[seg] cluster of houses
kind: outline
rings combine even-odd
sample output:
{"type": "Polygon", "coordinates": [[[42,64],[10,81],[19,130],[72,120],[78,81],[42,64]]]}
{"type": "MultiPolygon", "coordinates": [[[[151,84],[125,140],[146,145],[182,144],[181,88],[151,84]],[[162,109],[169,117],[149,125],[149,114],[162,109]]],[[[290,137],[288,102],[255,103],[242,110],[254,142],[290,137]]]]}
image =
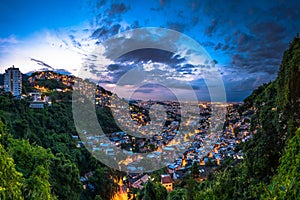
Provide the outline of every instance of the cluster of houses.
{"type": "Polygon", "coordinates": [[[43,71],[39,72],[34,72],[28,79],[31,86],[36,89],[36,92],[31,92],[27,94],[27,97],[30,97],[30,108],[42,109],[46,105],[51,105],[51,99],[44,94],[51,91],[45,86],[39,85],[38,80],[55,80],[67,87],[63,89],[59,88],[56,88],[55,91],[60,92],[68,92],[66,91],[72,92],[75,88],[80,90],[83,95],[88,97],[91,99],[95,100],[95,104],[99,107],[104,107],[110,105],[110,99],[111,93],[107,91],[103,92],[104,90],[93,83],[88,81],[84,81],[72,75],[61,74],[51,71],[43,71]],[[101,97],[100,95],[101,92],[101,97]]]}
{"type": "MultiPolygon", "coordinates": [[[[212,169],[221,164],[226,157],[230,157],[234,159],[243,159],[243,152],[235,152],[236,145],[251,138],[250,125],[250,116],[252,112],[241,115],[237,112],[237,105],[233,104],[220,104],[219,107],[227,111],[212,116],[212,105],[209,103],[201,103],[188,107],[187,112],[184,117],[180,104],[177,102],[136,101],[131,103],[135,106],[142,109],[136,109],[123,100],[115,99],[115,97],[105,94],[106,100],[109,104],[115,119],[118,119],[117,124],[125,131],[107,134],[111,143],[107,144],[101,143],[101,136],[90,137],[87,145],[92,146],[93,151],[103,151],[109,156],[113,157],[116,155],[114,151],[115,147],[119,147],[131,152],[135,152],[148,153],[147,157],[154,162],[159,159],[164,162],[164,158],[172,158],[172,162],[167,159],[164,165],[168,166],[168,174],[164,174],[161,178],[161,183],[170,191],[173,187],[172,182],[178,179],[180,180],[186,173],[190,173],[191,166],[195,162],[199,163],[200,180],[204,180],[212,169]],[[165,115],[157,120],[147,120],[149,113],[144,112],[157,104],[161,105],[160,110],[160,115],[162,115],[161,109],[164,109],[165,115]],[[211,124],[217,122],[225,125],[221,129],[215,130],[211,130],[211,124]],[[185,122],[186,129],[180,130],[180,124],[185,122]],[[211,142],[210,135],[217,138],[211,142]],[[213,123],[212,117],[216,118],[213,123]],[[174,153],[179,151],[183,154],[174,153]],[[139,136],[146,136],[144,138],[139,136]]],[[[145,183],[149,178],[149,174],[137,173],[131,173],[135,176],[128,175],[129,187],[137,188],[141,189],[145,183]]],[[[129,171],[133,171],[138,168],[141,172],[143,170],[139,164],[139,157],[130,157],[120,164],[126,165],[129,171]]],[[[99,99],[103,98],[100,93],[99,99]]]]}
{"type": "Polygon", "coordinates": [[[55,80],[61,83],[66,86],[68,87],[64,89],[58,88],[54,90],[60,92],[72,91],[73,86],[76,82],[76,77],[71,75],[61,74],[51,71],[39,71],[41,72],[36,72],[31,75],[28,79],[29,83],[32,87],[36,89],[36,92],[30,92],[26,95],[29,99],[29,108],[38,109],[44,109],[45,106],[51,106],[52,104],[51,98],[48,96],[44,94],[48,92],[50,91],[50,90],[44,86],[38,84],[39,79],[40,80],[55,80]]]}
{"type": "Polygon", "coordinates": [[[199,164],[199,169],[200,175],[203,179],[207,178],[204,175],[212,168],[222,164],[223,160],[227,157],[230,157],[238,160],[243,158],[243,152],[239,151],[237,152],[235,151],[236,145],[242,142],[249,140],[252,136],[250,129],[250,115],[254,112],[252,111],[248,112],[244,115],[240,115],[237,111],[237,105],[229,104],[227,107],[227,111],[225,125],[221,134],[219,135],[217,140],[212,149],[205,155],[201,154],[203,147],[197,142],[204,140],[203,135],[199,134],[195,134],[193,145],[184,153],[182,157],[177,159],[174,163],[168,166],[169,173],[173,178],[174,180],[179,179],[185,174],[183,172],[189,171],[193,163],[196,162],[199,164]]]}
{"type": "Polygon", "coordinates": [[[36,72],[31,75],[28,79],[29,83],[33,86],[35,86],[37,80],[55,80],[62,83],[63,84],[70,87],[74,86],[74,85],[76,81],[76,77],[72,75],[70,75],[62,74],[51,71],[39,71],[41,72],[36,72]]]}

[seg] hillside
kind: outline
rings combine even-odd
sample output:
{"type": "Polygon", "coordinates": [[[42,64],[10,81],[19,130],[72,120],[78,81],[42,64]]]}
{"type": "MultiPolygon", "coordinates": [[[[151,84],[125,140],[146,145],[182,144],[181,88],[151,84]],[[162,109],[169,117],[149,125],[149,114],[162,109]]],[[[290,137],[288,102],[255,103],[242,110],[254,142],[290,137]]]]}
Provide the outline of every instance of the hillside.
{"type": "Polygon", "coordinates": [[[240,145],[245,155],[243,162],[236,165],[228,165],[225,170],[215,174],[211,179],[195,187],[194,190],[200,190],[193,199],[295,199],[299,199],[300,191],[299,186],[300,182],[299,157],[300,159],[299,129],[296,133],[296,131],[300,124],[300,108],[299,106],[300,100],[300,38],[295,38],[291,43],[289,49],[285,51],[283,57],[278,76],[275,81],[265,84],[254,90],[252,94],[244,100],[244,105],[240,108],[240,112],[246,111],[248,107],[255,107],[255,113],[251,119],[251,129],[257,131],[252,140],[240,145]]]}
{"type": "MultiPolygon", "coordinates": [[[[118,173],[112,171],[100,163],[84,148],[78,146],[78,136],[73,121],[71,100],[72,82],[76,77],[50,72],[38,72],[23,78],[23,92],[39,91],[43,94],[51,96],[53,102],[52,106],[48,106],[43,109],[30,109],[27,98],[19,100],[6,93],[0,94],[0,148],[1,154],[0,163],[0,199],[93,199],[98,194],[103,194],[103,199],[109,199],[114,192],[114,181],[110,177],[118,177],[118,173]],[[91,187],[87,187],[88,184],[96,185],[99,181],[105,182],[106,187],[96,191],[91,187]],[[88,182],[86,177],[91,178],[88,182]],[[8,172],[6,169],[12,169],[8,172]]],[[[97,111],[97,115],[103,120],[99,123],[106,124],[107,129],[103,126],[105,131],[115,131],[113,127],[116,127],[112,120],[111,115],[108,109],[104,108],[97,111]]],[[[104,93],[104,88],[100,90],[104,93]]]]}

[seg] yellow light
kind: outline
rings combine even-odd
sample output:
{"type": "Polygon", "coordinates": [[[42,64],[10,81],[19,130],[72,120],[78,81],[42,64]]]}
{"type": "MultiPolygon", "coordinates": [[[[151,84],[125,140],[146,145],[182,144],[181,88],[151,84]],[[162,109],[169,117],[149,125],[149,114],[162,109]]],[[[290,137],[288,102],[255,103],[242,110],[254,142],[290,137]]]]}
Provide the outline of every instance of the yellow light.
{"type": "Polygon", "coordinates": [[[128,195],[126,190],[124,189],[123,184],[123,178],[120,178],[119,181],[116,179],[114,179],[114,182],[118,184],[119,187],[119,191],[113,196],[111,200],[126,200],[128,199],[128,195]]]}

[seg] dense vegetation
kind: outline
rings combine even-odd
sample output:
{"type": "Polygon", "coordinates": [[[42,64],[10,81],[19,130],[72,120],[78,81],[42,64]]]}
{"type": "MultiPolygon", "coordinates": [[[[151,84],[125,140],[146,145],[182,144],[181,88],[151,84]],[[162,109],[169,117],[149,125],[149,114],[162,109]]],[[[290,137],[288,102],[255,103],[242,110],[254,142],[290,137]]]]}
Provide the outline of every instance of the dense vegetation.
{"type": "MultiPolygon", "coordinates": [[[[75,141],[72,136],[77,134],[74,125],[72,116],[71,103],[67,101],[61,102],[54,102],[52,106],[41,109],[29,109],[27,99],[21,100],[15,99],[9,94],[4,93],[0,97],[0,149],[1,153],[0,182],[0,199],[94,199],[96,195],[104,199],[110,199],[116,189],[116,185],[112,179],[113,176],[119,177],[119,174],[107,168],[100,163],[84,148],[77,148],[75,141]],[[83,183],[79,179],[83,177],[92,171],[90,179],[83,183]],[[88,186],[83,191],[83,184],[88,186]]],[[[99,116],[106,116],[107,121],[113,122],[105,109],[97,111],[99,116]]],[[[69,93],[61,93],[64,99],[70,100],[69,93]]]]}

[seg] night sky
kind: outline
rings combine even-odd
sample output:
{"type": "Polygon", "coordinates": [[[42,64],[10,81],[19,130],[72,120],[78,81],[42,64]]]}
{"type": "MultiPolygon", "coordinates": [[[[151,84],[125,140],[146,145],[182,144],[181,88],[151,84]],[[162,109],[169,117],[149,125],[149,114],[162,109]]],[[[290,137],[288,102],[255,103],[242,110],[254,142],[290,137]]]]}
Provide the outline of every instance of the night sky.
{"type": "MultiPolygon", "coordinates": [[[[198,42],[215,62],[215,66],[223,80],[227,96],[227,101],[242,101],[255,88],[276,78],[284,50],[288,48],[289,43],[300,30],[300,1],[223,1],[219,0],[209,1],[198,0],[176,1],[161,0],[149,1],[107,1],[103,0],[91,1],[78,0],[68,1],[54,0],[50,1],[30,0],[1,0],[0,5],[0,59],[1,73],[5,68],[15,65],[24,73],[45,67],[40,64],[45,63],[56,69],[65,69],[76,75],[83,63],[91,54],[96,46],[112,36],[134,28],[155,27],[167,28],[181,32],[198,42]]],[[[104,85],[109,89],[126,71],[141,63],[148,66],[172,66],[177,72],[184,70],[183,74],[187,74],[185,81],[190,82],[195,91],[199,93],[205,91],[205,83],[202,78],[187,79],[196,66],[185,63],[183,53],[179,50],[173,53],[156,50],[146,49],[124,55],[113,64],[108,66],[104,70],[108,80],[103,79],[104,85]]],[[[160,87],[148,85],[137,90],[137,97],[144,96],[150,97],[161,92],[160,87]]],[[[208,100],[206,95],[199,95],[200,100],[208,100]]]]}

